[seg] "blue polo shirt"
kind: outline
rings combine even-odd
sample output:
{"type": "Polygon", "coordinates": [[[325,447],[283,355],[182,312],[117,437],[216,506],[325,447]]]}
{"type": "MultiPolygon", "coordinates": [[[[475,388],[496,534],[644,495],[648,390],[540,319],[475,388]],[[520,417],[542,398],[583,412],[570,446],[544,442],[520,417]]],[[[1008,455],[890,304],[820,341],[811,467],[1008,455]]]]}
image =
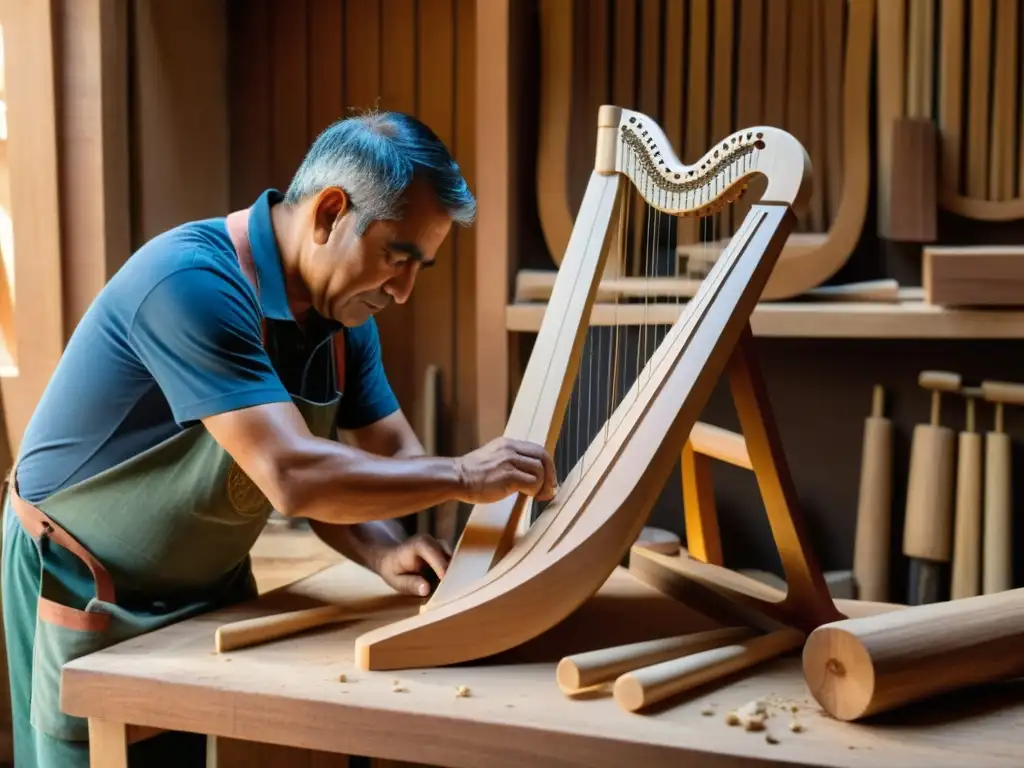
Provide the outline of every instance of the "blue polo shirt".
{"type": "Polygon", "coordinates": [[[334,332],[344,332],[346,345],[345,382],[336,426],[347,430],[366,426],[398,410],[398,404],[383,370],[378,332],[373,318],[352,329],[310,312],[304,328],[296,324],[288,305],[280,256],[271,225],[270,206],[283,198],[273,189],[265,191],[250,209],[249,235],[260,286],[259,298],[241,270],[222,217],[183,224],[152,239],[131,256],[100,292],[75,330],[23,436],[18,467],[19,491],[32,504],[147,450],[206,417],[231,410],[289,400],[293,394],[318,403],[331,399],[336,391],[330,343],[334,332]],[[261,317],[267,317],[268,335],[265,348],[261,336],[261,317]]]}

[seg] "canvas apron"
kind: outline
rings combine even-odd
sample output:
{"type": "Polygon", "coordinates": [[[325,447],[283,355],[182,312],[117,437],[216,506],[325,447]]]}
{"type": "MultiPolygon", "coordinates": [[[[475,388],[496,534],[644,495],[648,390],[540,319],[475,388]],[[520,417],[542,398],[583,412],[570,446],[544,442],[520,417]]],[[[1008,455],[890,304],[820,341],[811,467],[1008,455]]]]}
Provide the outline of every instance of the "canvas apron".
{"type": "MultiPolygon", "coordinates": [[[[35,507],[21,499],[13,482],[9,484],[4,515],[14,511],[32,549],[18,559],[17,541],[4,541],[4,578],[17,581],[20,559],[24,586],[26,558],[40,565],[33,593],[20,595],[17,589],[5,590],[5,599],[22,605],[3,605],[14,628],[22,627],[36,615],[30,658],[10,659],[12,695],[27,687],[31,696],[31,726],[58,740],[87,740],[87,720],[63,714],[60,709],[60,675],[64,663],[118,642],[231,603],[255,597],[256,587],[250,568],[249,554],[273,507],[200,423],[132,458],[97,475],[58,492],[35,507]]],[[[318,404],[297,396],[292,397],[313,435],[334,439],[335,416],[344,379],[344,333],[337,332],[334,341],[335,398],[318,404]]],[[[258,280],[248,239],[248,209],[230,214],[227,227],[244,272],[259,294],[258,280]]],[[[9,519],[5,539],[21,533],[9,519]]],[[[18,733],[16,738],[32,740],[32,733],[18,733]]]]}

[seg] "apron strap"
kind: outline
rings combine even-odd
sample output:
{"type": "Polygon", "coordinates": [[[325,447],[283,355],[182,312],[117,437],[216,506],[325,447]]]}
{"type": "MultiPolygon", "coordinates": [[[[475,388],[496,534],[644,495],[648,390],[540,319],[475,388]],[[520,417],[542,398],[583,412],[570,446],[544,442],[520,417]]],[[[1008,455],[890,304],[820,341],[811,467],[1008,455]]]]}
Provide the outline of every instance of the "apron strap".
{"type": "MultiPolygon", "coordinates": [[[[112,578],[100,561],[71,535],[41,510],[21,497],[17,490],[16,465],[10,471],[7,482],[10,494],[12,507],[26,532],[37,541],[48,538],[74,555],[88,567],[94,580],[97,599],[112,604],[116,604],[116,595],[112,578]]],[[[82,631],[103,631],[109,624],[110,616],[105,613],[78,610],[40,596],[38,604],[39,617],[52,623],[82,631]]]]}
{"type": "MultiPolygon", "coordinates": [[[[260,292],[259,280],[248,232],[248,224],[250,209],[243,209],[229,213],[226,219],[226,226],[241,268],[246,277],[253,286],[258,296],[260,292]]],[[[335,361],[336,386],[339,393],[344,393],[345,375],[345,342],[344,331],[340,330],[334,334],[333,342],[335,361]]],[[[267,339],[267,320],[262,318],[262,335],[265,347],[267,339]]]]}

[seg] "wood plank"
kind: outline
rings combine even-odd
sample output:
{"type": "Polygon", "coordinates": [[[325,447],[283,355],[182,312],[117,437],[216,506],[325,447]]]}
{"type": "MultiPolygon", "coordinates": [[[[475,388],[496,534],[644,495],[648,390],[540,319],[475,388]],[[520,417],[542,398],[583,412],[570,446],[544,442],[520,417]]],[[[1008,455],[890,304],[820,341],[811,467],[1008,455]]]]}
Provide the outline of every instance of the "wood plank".
{"type": "MultiPolygon", "coordinates": [[[[733,74],[733,62],[736,55],[734,35],[734,0],[716,0],[714,8],[714,61],[712,79],[712,92],[711,125],[709,143],[718,142],[727,137],[733,130],[734,79],[733,74]]],[[[716,218],[722,237],[732,233],[732,208],[728,205],[716,218]]]]}
{"type": "MultiPolygon", "coordinates": [[[[437,416],[442,424],[449,423],[455,377],[454,341],[455,325],[455,257],[452,240],[450,235],[439,248],[434,268],[420,272],[410,303],[415,332],[413,375],[416,382],[421,381],[428,365],[436,365],[441,369],[443,411],[437,416]]],[[[453,148],[455,127],[455,0],[419,0],[417,18],[417,73],[418,117],[431,128],[449,149],[453,148]]],[[[422,405],[414,400],[410,415],[416,424],[420,422],[422,405]]],[[[451,452],[446,439],[437,447],[442,456],[451,452]]]]}
{"type": "MultiPolygon", "coordinates": [[[[686,163],[692,163],[701,157],[709,148],[709,87],[711,30],[710,25],[710,0],[691,0],[688,36],[688,58],[685,136],[682,159],[686,163]]],[[[696,243],[701,241],[701,218],[686,218],[678,222],[678,243],[696,243]]]]}
{"type": "Polygon", "coordinates": [[[1024,246],[1001,246],[947,247],[924,248],[922,281],[926,302],[944,307],[1024,307],[1024,246]]]}
{"type": "Polygon", "coordinates": [[[961,179],[961,158],[963,127],[962,123],[964,32],[964,0],[942,0],[940,20],[940,31],[939,60],[940,64],[937,126],[941,131],[942,186],[958,195],[962,192],[961,179]]]}
{"type": "Polygon", "coordinates": [[[253,50],[269,50],[271,38],[270,0],[248,0],[244,3],[230,3],[231,15],[228,26],[229,42],[229,65],[231,89],[228,95],[230,106],[230,205],[234,210],[250,205],[267,186],[271,177],[272,148],[271,143],[271,57],[251,55],[253,50]]]}
{"type": "Polygon", "coordinates": [[[995,27],[994,83],[991,131],[991,148],[988,187],[988,200],[1008,200],[1015,197],[1017,165],[1016,143],[1017,126],[1014,121],[1018,113],[1017,100],[1019,87],[1017,82],[1018,62],[1020,54],[1018,42],[1019,27],[1018,12],[1018,0],[997,0],[995,27]]]}
{"type": "MultiPolygon", "coordinates": [[[[787,49],[788,65],[786,88],[787,101],[785,126],[810,152],[812,145],[810,130],[811,53],[813,46],[811,35],[811,27],[812,15],[809,0],[790,0],[787,49]]],[[[800,223],[795,231],[805,231],[809,229],[811,207],[809,206],[799,217],[800,223]]],[[[813,185],[812,192],[813,197],[819,185],[813,185]]]]}
{"type": "Polygon", "coordinates": [[[827,165],[826,134],[827,109],[826,102],[826,83],[827,67],[825,47],[828,42],[825,25],[825,4],[817,0],[812,3],[808,45],[809,49],[810,86],[809,105],[809,143],[808,148],[816,178],[810,203],[810,229],[814,232],[827,232],[826,215],[826,203],[830,170],[827,165]]]}
{"type": "Polygon", "coordinates": [[[972,0],[970,7],[970,53],[968,107],[966,193],[969,198],[985,199],[988,191],[988,170],[990,103],[991,65],[992,5],[991,0],[972,0]]]}
{"type": "MultiPolygon", "coordinates": [[[[1024,311],[954,310],[928,304],[921,300],[919,289],[913,298],[904,298],[899,302],[768,302],[759,304],[752,314],[751,325],[755,336],[799,338],[941,339],[1024,339],[1024,311]]],[[[594,326],[671,325],[685,308],[685,304],[660,303],[647,305],[595,304],[590,324],[594,326]]],[[[534,333],[539,329],[545,308],[543,304],[510,304],[506,310],[506,327],[511,332],[534,333]]]]}
{"type": "MultiPolygon", "coordinates": [[[[765,29],[765,11],[764,0],[740,0],[739,11],[739,22],[740,26],[738,48],[736,117],[734,129],[762,124],[764,112],[763,58],[765,29]]],[[[751,195],[736,202],[734,220],[737,224],[743,221],[749,211],[751,195]]]]}
{"type": "MultiPolygon", "coordinates": [[[[476,366],[477,331],[475,323],[477,295],[475,291],[477,270],[476,228],[459,228],[454,237],[456,280],[455,332],[454,431],[452,449],[459,454],[474,449],[478,445],[474,420],[477,394],[474,385],[474,373],[476,366]]],[[[476,55],[476,0],[457,0],[456,39],[456,71],[454,155],[471,190],[476,191],[476,55]]]]}
{"type": "MultiPolygon", "coordinates": [[[[1013,726],[1024,714],[1018,685],[982,698],[982,706],[957,706],[947,697],[867,723],[844,723],[825,716],[807,693],[797,653],[691,694],[674,698],[652,713],[639,716],[623,712],[607,692],[582,698],[564,696],[555,683],[555,665],[565,655],[642,640],[713,628],[718,625],[617,567],[600,591],[556,629],[508,655],[501,663],[421,670],[414,673],[360,673],[353,665],[353,642],[372,622],[336,626],[225,656],[210,653],[214,627],[226,621],[257,616],[305,602],[371,596],[388,589],[373,574],[347,562],[253,605],[225,609],[127,642],[70,663],[65,670],[65,707],[70,713],[140,722],[324,750],[453,767],[574,764],[597,768],[631,765],[767,766],[790,763],[849,767],[866,765],[884,755],[884,764],[960,768],[964,765],[1012,766],[1024,743],[1024,732],[1013,726]],[[725,714],[756,697],[765,697],[778,716],[768,719],[768,729],[778,743],[767,743],[764,732],[750,734],[726,725],[725,714]],[[787,725],[794,717],[807,727],[803,733],[790,733],[787,725]],[[469,697],[455,695],[460,684],[469,687],[469,697]],[[405,691],[393,691],[396,677],[405,691]],[[713,718],[699,714],[710,706],[713,718]]],[[[857,602],[838,600],[839,610],[852,611],[857,602]]]]}
{"type": "Polygon", "coordinates": [[[876,173],[878,236],[884,239],[889,237],[892,200],[891,183],[893,168],[893,125],[895,120],[904,115],[906,56],[905,50],[906,10],[905,0],[893,0],[877,4],[877,96],[876,119],[877,169],[876,173]]]}
{"type": "Polygon", "coordinates": [[[17,453],[25,427],[63,351],[64,338],[61,223],[52,216],[40,216],[40,211],[60,211],[53,3],[49,0],[1,0],[0,15],[3,25],[5,62],[18,62],[18,66],[5,68],[5,90],[9,176],[14,252],[14,348],[6,350],[11,355],[1,362],[4,378],[0,378],[8,446],[12,456],[17,453]]]}
{"type": "Polygon", "coordinates": [[[826,134],[826,157],[825,180],[827,186],[828,222],[835,222],[842,200],[844,144],[846,140],[844,133],[843,94],[846,51],[845,40],[845,0],[822,0],[823,13],[825,56],[825,107],[827,129],[826,134]]]}
{"type": "Polygon", "coordinates": [[[128,259],[131,249],[128,105],[128,18],[126,5],[95,0],[62,1],[60,18],[61,60],[61,220],[65,233],[62,260],[66,289],[64,293],[64,333],[67,338],[109,277],[128,259]]]}
{"type": "Polygon", "coordinates": [[[308,10],[306,0],[274,0],[272,7],[272,48],[274,64],[272,71],[272,149],[271,184],[282,191],[287,189],[307,150],[309,137],[307,77],[308,67],[307,22],[308,10]]]}
{"type": "Polygon", "coordinates": [[[345,72],[344,93],[346,110],[361,112],[376,107],[381,94],[380,46],[382,29],[380,0],[345,0],[345,17],[344,60],[345,72]]]}
{"type": "Polygon", "coordinates": [[[475,109],[477,133],[476,150],[477,194],[479,213],[476,229],[477,241],[487,246],[478,250],[476,277],[476,359],[477,441],[484,442],[498,437],[503,433],[508,414],[509,396],[508,336],[504,326],[504,307],[508,299],[508,273],[514,262],[510,246],[511,230],[512,123],[510,51],[511,13],[510,0],[493,0],[477,6],[476,40],[487,42],[476,47],[477,95],[475,109]]]}
{"type": "Polygon", "coordinates": [[[316,136],[333,122],[344,117],[343,100],[343,78],[344,0],[308,0],[308,93],[313,95],[308,98],[308,113],[307,134],[310,144],[316,136]]]}
{"type": "MultiPolygon", "coordinates": [[[[389,52],[380,58],[380,108],[416,114],[418,109],[417,88],[417,21],[415,0],[381,0],[381,50],[389,52]]],[[[376,317],[381,340],[383,363],[393,390],[408,418],[414,418],[413,413],[420,413],[417,406],[422,396],[421,387],[423,376],[415,371],[414,349],[419,340],[412,307],[421,288],[417,286],[410,304],[390,306],[376,317]]]]}

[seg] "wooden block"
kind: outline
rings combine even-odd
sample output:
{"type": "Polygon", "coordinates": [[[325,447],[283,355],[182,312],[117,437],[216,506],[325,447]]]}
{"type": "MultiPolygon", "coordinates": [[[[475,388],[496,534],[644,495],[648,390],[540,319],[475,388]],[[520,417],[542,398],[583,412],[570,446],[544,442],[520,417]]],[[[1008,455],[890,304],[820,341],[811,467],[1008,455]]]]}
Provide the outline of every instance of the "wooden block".
{"type": "Polygon", "coordinates": [[[1024,246],[973,246],[969,247],[932,247],[923,249],[922,281],[926,303],[943,306],[1008,306],[1024,304],[1024,246]]]}
{"type": "Polygon", "coordinates": [[[898,118],[892,124],[892,168],[889,228],[888,239],[894,241],[917,242],[934,242],[937,236],[937,177],[938,147],[935,126],[929,118],[898,118]]]}

